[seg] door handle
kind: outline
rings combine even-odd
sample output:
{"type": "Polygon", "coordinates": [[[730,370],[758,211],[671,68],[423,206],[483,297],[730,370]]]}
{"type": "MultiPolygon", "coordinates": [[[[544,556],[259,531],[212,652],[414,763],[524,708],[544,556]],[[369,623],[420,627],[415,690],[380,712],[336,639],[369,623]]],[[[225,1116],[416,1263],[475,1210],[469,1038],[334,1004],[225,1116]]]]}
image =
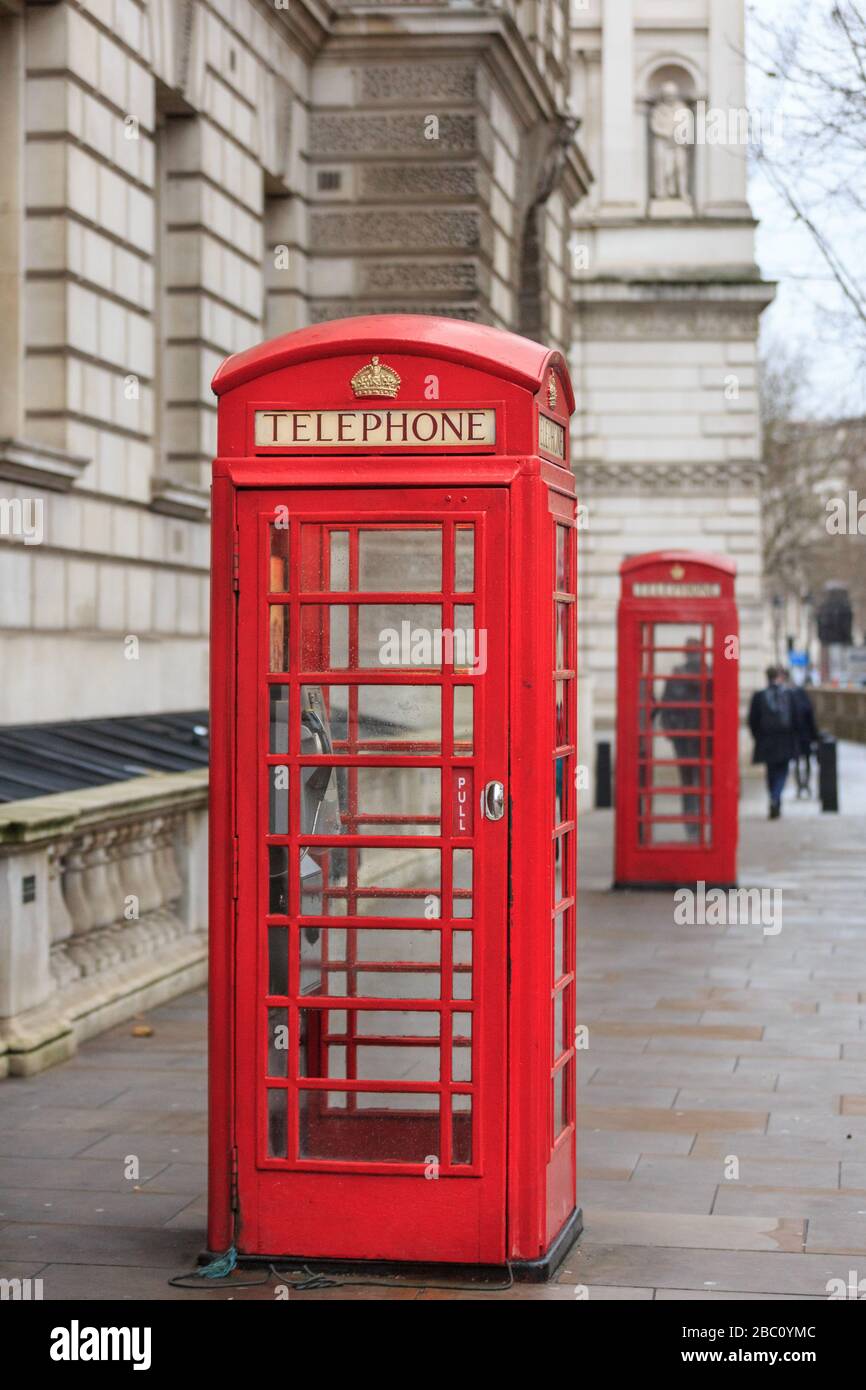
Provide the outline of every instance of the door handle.
{"type": "Polygon", "coordinates": [[[493,780],[487,783],[482,794],[481,805],[482,816],[493,821],[499,821],[505,814],[505,795],[503,782],[497,780],[493,780]]]}

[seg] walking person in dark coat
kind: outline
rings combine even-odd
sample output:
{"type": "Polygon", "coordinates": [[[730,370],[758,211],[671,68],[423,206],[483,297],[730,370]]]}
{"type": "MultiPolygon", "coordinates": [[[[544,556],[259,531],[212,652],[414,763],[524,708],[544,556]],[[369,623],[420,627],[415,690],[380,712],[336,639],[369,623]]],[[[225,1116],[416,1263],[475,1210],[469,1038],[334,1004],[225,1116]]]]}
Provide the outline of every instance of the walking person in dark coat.
{"type": "Polygon", "coordinates": [[[777,819],[781,814],[781,801],[790,763],[796,754],[794,703],[790,691],[785,684],[785,671],[780,667],[772,666],[767,669],[767,687],[753,695],[748,718],[749,727],[755,742],[752,762],[756,764],[765,764],[769,802],[769,819],[777,819]]]}
{"type": "Polygon", "coordinates": [[[795,767],[798,800],[801,796],[810,797],[810,755],[818,740],[819,735],[812,703],[807,690],[801,686],[791,685],[790,690],[794,713],[795,767]]]}

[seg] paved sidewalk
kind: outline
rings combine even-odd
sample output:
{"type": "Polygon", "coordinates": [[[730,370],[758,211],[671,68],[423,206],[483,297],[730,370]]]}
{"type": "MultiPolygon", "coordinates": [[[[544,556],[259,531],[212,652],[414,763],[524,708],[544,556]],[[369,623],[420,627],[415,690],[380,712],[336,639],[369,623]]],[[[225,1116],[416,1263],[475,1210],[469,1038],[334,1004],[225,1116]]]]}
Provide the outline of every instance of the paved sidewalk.
{"type": "MultiPolygon", "coordinates": [[[[519,1286],[508,1294],[471,1295],[414,1289],[356,1289],[291,1295],[295,1298],[465,1298],[574,1299],[579,1285],[594,1299],[827,1298],[827,1280],[866,1277],[866,975],[866,749],[846,745],[841,756],[842,814],[822,816],[815,803],[787,804],[782,822],[766,822],[760,782],[747,778],[741,832],[741,885],[782,889],[782,930],[773,936],[756,926],[677,926],[669,894],[612,894],[609,890],[613,818],[594,812],[583,820],[579,1021],[589,1026],[589,1049],[581,1054],[580,1191],[587,1231],[554,1286],[519,1286]]],[[[127,1023],[86,1045],[74,1060],[33,1079],[0,1082],[0,1278],[42,1277],[45,1299],[273,1299],[273,1286],[198,1293],[169,1288],[169,1276],[192,1268],[204,1238],[205,1130],[204,995],[198,992],[152,1012],[153,1037],[134,1038],[127,1023]],[[138,1156],[139,1177],[124,1176],[127,1157],[138,1156]]]]}

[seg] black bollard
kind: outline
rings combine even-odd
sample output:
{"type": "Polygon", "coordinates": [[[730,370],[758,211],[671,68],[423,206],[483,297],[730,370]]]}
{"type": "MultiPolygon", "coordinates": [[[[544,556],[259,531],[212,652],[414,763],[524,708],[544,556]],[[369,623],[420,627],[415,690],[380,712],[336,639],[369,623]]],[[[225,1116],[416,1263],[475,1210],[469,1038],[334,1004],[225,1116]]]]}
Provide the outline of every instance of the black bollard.
{"type": "Polygon", "coordinates": [[[610,741],[599,741],[596,746],[595,797],[595,808],[600,809],[607,809],[613,806],[612,789],[612,768],[611,745],[610,741]]]}
{"type": "Polygon", "coordinates": [[[819,737],[818,750],[819,788],[822,812],[839,812],[838,797],[837,742],[834,736],[822,733],[819,737]]]}

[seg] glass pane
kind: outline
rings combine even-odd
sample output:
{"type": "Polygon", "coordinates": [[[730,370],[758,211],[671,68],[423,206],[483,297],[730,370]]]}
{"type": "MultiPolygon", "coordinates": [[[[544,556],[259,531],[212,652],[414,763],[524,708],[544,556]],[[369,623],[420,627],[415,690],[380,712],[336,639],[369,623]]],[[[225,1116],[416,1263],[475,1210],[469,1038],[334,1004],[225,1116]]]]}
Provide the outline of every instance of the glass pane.
{"type": "Polygon", "coordinates": [[[440,916],[440,851],[436,849],[411,849],[372,847],[348,848],[341,846],[331,848],[317,847],[300,852],[300,877],[301,911],[304,915],[347,916],[420,917],[434,918],[440,916]]]}
{"type": "Polygon", "coordinates": [[[575,874],[575,866],[573,860],[573,849],[574,839],[573,832],[569,831],[555,838],[553,842],[554,850],[554,905],[565,898],[572,896],[574,890],[575,874]]]}
{"type": "Polygon", "coordinates": [[[568,593],[572,592],[570,573],[569,554],[570,530],[566,527],[557,523],[556,530],[555,585],[557,591],[568,593]]]}
{"type": "Polygon", "coordinates": [[[287,606],[272,604],[270,608],[270,655],[269,668],[270,672],[281,673],[289,670],[289,610],[287,606]]]}
{"type": "Polygon", "coordinates": [[[300,610],[300,623],[301,665],[304,670],[317,671],[348,668],[349,663],[349,606],[341,604],[303,604],[300,610]]]}
{"type": "Polygon", "coordinates": [[[554,1027],[554,1059],[558,1058],[565,1049],[564,994],[564,989],[557,992],[554,996],[554,1007],[553,1011],[554,1027]]]}
{"type": "Polygon", "coordinates": [[[284,1007],[267,1009],[268,1045],[268,1058],[267,1073],[268,1077],[285,1078],[288,1074],[288,1052],[289,1044],[288,1009],[284,1007]]]}
{"type": "Polygon", "coordinates": [[[555,743],[557,747],[565,746],[571,742],[569,712],[569,699],[571,691],[571,682],[560,680],[555,682],[555,743]]]}
{"type": "Polygon", "coordinates": [[[302,1159],[327,1159],[339,1161],[383,1162],[427,1164],[435,1159],[439,1149],[439,1094],[432,1092],[343,1092],[302,1090],[299,1094],[299,1154],[302,1159]]]}
{"type": "Polygon", "coordinates": [[[287,1158],[287,1098],[288,1094],[285,1089],[269,1088],[267,1094],[268,1108],[268,1158],[287,1158]]]}
{"type": "Polygon", "coordinates": [[[468,931],[455,931],[452,935],[452,959],[453,963],[452,998],[463,1000],[472,999],[472,954],[473,950],[472,933],[468,931]]]}
{"type": "Polygon", "coordinates": [[[349,587],[349,533],[345,531],[330,531],[330,560],[329,589],[333,592],[347,591],[349,587]]]}
{"type": "Polygon", "coordinates": [[[441,606],[429,604],[387,604],[371,603],[362,605],[324,604],[304,604],[301,608],[300,630],[302,667],[310,671],[342,670],[437,670],[441,668],[445,638],[441,625],[441,606]],[[350,650],[350,624],[357,624],[356,650],[350,650]]]}
{"type": "Polygon", "coordinates": [[[471,918],[473,914],[472,888],[473,884],[473,851],[469,849],[452,850],[453,900],[453,918],[471,918]]]}
{"type": "Polygon", "coordinates": [[[566,1092],[566,1077],[569,1066],[565,1065],[554,1075],[552,1082],[553,1092],[553,1121],[554,1139],[560,1135],[566,1126],[567,1109],[566,1092]]]}
{"type": "Polygon", "coordinates": [[[692,623],[660,623],[644,626],[644,649],[641,654],[641,671],[652,675],[665,677],[707,674],[712,670],[712,651],[713,633],[712,624],[692,623]]]}
{"type": "Polygon", "coordinates": [[[455,528],[454,549],[454,592],[471,592],[474,588],[475,555],[474,538],[474,525],[459,525],[455,528]]]}
{"type": "Polygon", "coordinates": [[[472,1031],[473,1015],[467,1012],[457,1012],[452,1015],[452,1081],[468,1083],[472,1081],[472,1031]]]}
{"type": "Polygon", "coordinates": [[[346,1078],[348,1065],[353,1079],[366,1080],[421,1082],[438,1082],[440,1075],[439,1017],[438,1012],[340,1009],[300,1009],[300,1033],[301,1043],[300,1076],[307,1078],[346,1078]]]}
{"type": "Polygon", "coordinates": [[[444,642],[442,629],[441,606],[429,604],[384,604],[373,603],[358,606],[358,669],[389,669],[438,670],[442,667],[444,642]]]}
{"type": "Polygon", "coordinates": [[[469,686],[455,686],[453,692],[453,722],[454,756],[471,756],[473,752],[473,724],[474,690],[469,686]]]}
{"type": "Polygon", "coordinates": [[[289,797],[289,770],[287,766],[270,766],[269,771],[269,834],[288,835],[289,797]]]}
{"type": "Polygon", "coordinates": [[[570,818],[569,791],[569,767],[570,759],[563,757],[555,759],[554,766],[554,826],[561,824],[570,818]]]}
{"type": "Polygon", "coordinates": [[[571,625],[574,613],[574,604],[557,601],[555,605],[555,669],[571,669],[571,625]]]}
{"type": "Polygon", "coordinates": [[[474,605],[456,605],[454,611],[454,624],[453,633],[450,643],[446,643],[444,654],[446,663],[452,663],[455,671],[463,672],[472,671],[482,675],[486,667],[486,633],[475,630],[474,605]]]}
{"type": "Polygon", "coordinates": [[[434,527],[363,529],[359,531],[359,590],[370,592],[440,592],[442,588],[442,539],[441,526],[434,527]]]}
{"type": "Polygon", "coordinates": [[[437,768],[395,767],[342,768],[339,774],[345,785],[343,805],[342,822],[345,833],[371,835],[438,835],[440,831],[441,801],[441,771],[437,768]]]}
{"type": "Polygon", "coordinates": [[[270,527],[270,546],[269,591],[274,592],[286,592],[289,587],[289,532],[287,519],[284,524],[276,523],[270,527]]]}
{"type": "Polygon", "coordinates": [[[671,779],[670,768],[676,765],[677,759],[697,760],[710,758],[712,754],[712,740],[703,735],[641,734],[638,741],[639,747],[638,754],[640,759],[667,766],[666,775],[662,780],[664,784],[669,784],[671,779]]]}
{"type": "MultiPolygon", "coordinates": [[[[440,997],[440,933],[433,930],[323,928],[317,946],[317,969],[315,992],[328,996],[412,999],[434,999],[440,997]]],[[[302,964],[304,956],[303,932],[301,942],[302,964]]]]}
{"type": "Polygon", "coordinates": [[[288,685],[271,684],[269,688],[269,752],[273,754],[288,753],[288,729],[289,689],[288,685]]]}
{"type": "Polygon", "coordinates": [[[275,915],[286,915],[288,911],[288,850],[286,846],[271,846],[268,851],[269,867],[269,913],[275,915]]]}
{"type": "Polygon", "coordinates": [[[285,927],[268,927],[268,951],[269,975],[268,991],[270,995],[285,996],[288,992],[288,932],[285,927]]]}
{"type": "Polygon", "coordinates": [[[554,924],[554,981],[560,979],[565,972],[565,918],[563,912],[555,915],[554,924]]]}
{"type": "Polygon", "coordinates": [[[452,1099],[452,1163],[456,1165],[468,1165],[472,1163],[472,1096],[454,1095],[452,1099]]]}
{"type": "Polygon", "coordinates": [[[409,756],[438,756],[441,751],[441,688],[437,685],[378,685],[341,685],[303,686],[301,696],[302,709],[316,704],[329,733],[333,751],[338,754],[371,755],[389,752],[409,756]]]}
{"type": "MultiPolygon", "coordinates": [[[[638,839],[640,844],[655,845],[675,845],[696,844],[701,842],[701,824],[681,821],[664,822],[656,821],[638,822],[638,839]]],[[[708,845],[711,841],[710,826],[705,826],[705,831],[707,838],[702,842],[708,845]]]]}

